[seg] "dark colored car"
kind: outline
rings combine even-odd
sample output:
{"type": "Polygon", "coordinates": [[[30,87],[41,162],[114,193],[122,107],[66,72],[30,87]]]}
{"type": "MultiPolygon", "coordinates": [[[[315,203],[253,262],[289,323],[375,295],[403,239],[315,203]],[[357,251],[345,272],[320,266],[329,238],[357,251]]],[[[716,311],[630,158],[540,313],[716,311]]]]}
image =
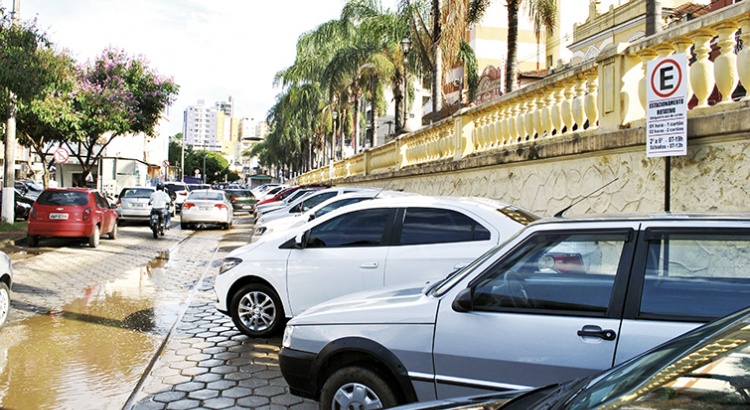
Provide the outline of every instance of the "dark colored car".
{"type": "MultiPolygon", "coordinates": [[[[34,202],[34,198],[24,196],[22,192],[16,187],[14,190],[15,203],[14,210],[15,220],[27,220],[29,216],[30,211],[34,202]]],[[[0,199],[2,194],[2,189],[0,189],[0,199]]]]}
{"type": "Polygon", "coordinates": [[[180,212],[182,205],[189,194],[191,190],[188,185],[182,182],[168,182],[164,184],[165,188],[172,198],[175,208],[175,212],[180,212]]]}
{"type": "Polygon", "coordinates": [[[116,206],[112,205],[99,191],[86,188],[51,188],[43,191],[34,203],[29,217],[28,228],[28,245],[37,246],[41,237],[76,237],[87,238],[90,246],[94,248],[98,246],[101,234],[108,234],[110,239],[116,239],[117,233],[117,217],[116,206]]]}
{"type": "Polygon", "coordinates": [[[577,409],[730,409],[747,408],[750,404],[750,368],[748,364],[750,356],[750,308],[745,308],[671,340],[618,366],[597,375],[527,391],[498,393],[428,402],[398,407],[401,410],[446,409],[577,409]]]}
{"type": "Polygon", "coordinates": [[[249,190],[241,189],[225,189],[224,191],[228,194],[234,210],[234,212],[251,212],[253,211],[256,200],[255,198],[249,190]]]}

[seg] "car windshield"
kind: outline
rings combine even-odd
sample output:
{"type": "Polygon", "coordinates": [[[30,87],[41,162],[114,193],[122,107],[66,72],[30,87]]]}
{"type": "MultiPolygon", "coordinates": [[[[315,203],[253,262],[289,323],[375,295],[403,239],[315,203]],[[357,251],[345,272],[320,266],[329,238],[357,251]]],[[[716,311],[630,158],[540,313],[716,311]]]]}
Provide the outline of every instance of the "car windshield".
{"type": "Polygon", "coordinates": [[[149,198],[154,191],[150,189],[142,188],[135,189],[126,189],[120,198],[149,198]]]}
{"type": "Polygon", "coordinates": [[[71,206],[83,206],[88,204],[87,194],[85,192],[73,191],[46,191],[41,194],[37,200],[37,203],[43,205],[71,206]]]}

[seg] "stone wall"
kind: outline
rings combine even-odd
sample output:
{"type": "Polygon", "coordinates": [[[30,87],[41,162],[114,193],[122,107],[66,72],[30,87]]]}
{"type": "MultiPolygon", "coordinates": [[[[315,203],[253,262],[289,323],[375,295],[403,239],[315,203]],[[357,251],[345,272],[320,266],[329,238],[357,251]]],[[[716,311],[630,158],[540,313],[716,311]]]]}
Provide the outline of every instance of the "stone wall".
{"type": "MultiPolygon", "coordinates": [[[[569,210],[565,215],[605,213],[660,212],[664,210],[665,158],[647,158],[645,152],[645,129],[642,125],[607,133],[596,132],[589,135],[578,135],[568,139],[533,142],[508,150],[470,157],[462,160],[421,165],[369,176],[352,177],[336,182],[340,184],[378,186],[430,195],[493,197],[549,217],[578,200],[584,200],[569,210]],[[583,198],[616,178],[615,182],[589,198],[583,198]]],[[[748,212],[748,181],[750,177],[750,104],[744,101],[737,110],[723,111],[718,107],[706,115],[690,117],[688,127],[688,156],[671,158],[671,211],[676,212],[748,212]]]]}

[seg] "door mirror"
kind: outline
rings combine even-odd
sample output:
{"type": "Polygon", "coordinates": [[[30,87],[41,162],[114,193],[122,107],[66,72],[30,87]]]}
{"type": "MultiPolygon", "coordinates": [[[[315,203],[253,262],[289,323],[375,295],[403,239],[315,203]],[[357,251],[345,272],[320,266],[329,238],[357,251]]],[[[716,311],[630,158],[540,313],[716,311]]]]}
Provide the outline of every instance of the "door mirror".
{"type": "Polygon", "coordinates": [[[299,249],[304,249],[306,246],[307,239],[309,235],[309,231],[305,231],[307,232],[302,232],[298,234],[295,238],[295,246],[299,249]]]}
{"type": "Polygon", "coordinates": [[[473,310],[473,288],[467,288],[460,291],[452,303],[452,309],[457,312],[462,313],[469,312],[473,310]]]}

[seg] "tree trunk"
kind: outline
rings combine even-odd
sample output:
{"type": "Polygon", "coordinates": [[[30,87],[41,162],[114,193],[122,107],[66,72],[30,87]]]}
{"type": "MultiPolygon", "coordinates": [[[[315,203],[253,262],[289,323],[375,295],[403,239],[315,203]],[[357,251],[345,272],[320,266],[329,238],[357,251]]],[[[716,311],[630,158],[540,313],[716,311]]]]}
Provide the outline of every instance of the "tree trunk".
{"type": "Polygon", "coordinates": [[[433,0],[432,4],[433,20],[433,49],[434,67],[432,79],[432,121],[436,122],[440,120],[442,108],[442,51],[440,47],[441,35],[441,12],[439,0],[433,0]]]}
{"type": "Polygon", "coordinates": [[[506,4],[508,11],[508,26],[507,49],[507,53],[505,79],[505,85],[506,93],[510,92],[516,89],[517,68],[518,26],[518,15],[520,0],[506,0],[506,4]]]}

